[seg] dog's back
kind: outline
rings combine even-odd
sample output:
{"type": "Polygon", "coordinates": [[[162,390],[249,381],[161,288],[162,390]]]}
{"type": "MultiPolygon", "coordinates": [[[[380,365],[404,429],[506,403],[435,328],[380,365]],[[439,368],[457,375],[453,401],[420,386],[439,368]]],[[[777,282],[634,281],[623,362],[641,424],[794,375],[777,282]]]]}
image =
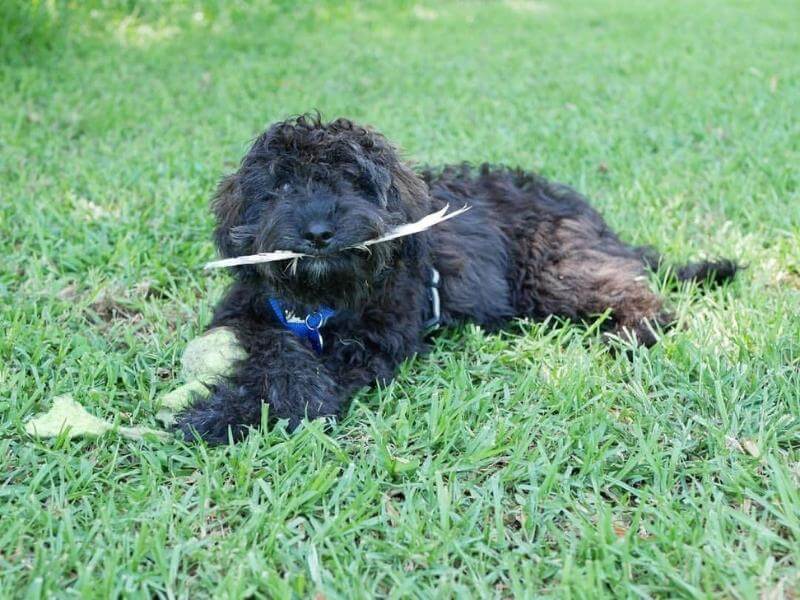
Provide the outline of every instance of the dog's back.
{"type": "MultiPolygon", "coordinates": [[[[599,215],[577,191],[528,172],[503,167],[458,165],[446,167],[439,172],[425,171],[421,174],[429,187],[434,207],[470,205],[472,209],[462,217],[443,224],[432,233],[435,263],[443,274],[443,315],[452,320],[470,320],[489,326],[499,325],[511,316],[542,318],[552,314],[574,319],[596,316],[610,308],[617,333],[627,329],[638,341],[648,344],[655,342],[653,325],[668,326],[673,318],[662,307],[662,302],[643,281],[647,268],[655,268],[663,262],[659,254],[651,249],[624,244],[599,215]]],[[[738,268],[732,260],[693,263],[673,270],[676,279],[720,283],[732,277],[738,268]]]]}

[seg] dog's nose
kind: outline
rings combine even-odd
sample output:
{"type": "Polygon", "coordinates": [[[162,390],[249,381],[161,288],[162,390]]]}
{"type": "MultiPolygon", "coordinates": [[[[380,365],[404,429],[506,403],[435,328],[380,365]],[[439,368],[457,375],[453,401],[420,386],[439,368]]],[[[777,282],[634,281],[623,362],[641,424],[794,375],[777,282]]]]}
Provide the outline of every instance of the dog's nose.
{"type": "Polygon", "coordinates": [[[303,237],[317,248],[323,248],[328,245],[333,236],[333,226],[327,221],[315,220],[317,221],[311,221],[306,227],[303,237]]]}

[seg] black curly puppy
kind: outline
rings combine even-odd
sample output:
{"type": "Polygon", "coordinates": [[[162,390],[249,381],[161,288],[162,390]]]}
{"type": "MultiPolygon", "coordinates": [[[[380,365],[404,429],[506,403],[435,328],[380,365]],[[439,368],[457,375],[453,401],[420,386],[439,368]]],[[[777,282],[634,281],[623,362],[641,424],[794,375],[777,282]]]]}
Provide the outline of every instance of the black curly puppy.
{"type": "MultiPolygon", "coordinates": [[[[259,425],[264,404],[269,406],[269,419],[287,419],[292,429],[303,419],[340,415],[357,389],[390,379],[401,361],[425,350],[424,335],[435,321],[444,326],[469,321],[494,329],[516,317],[592,318],[610,309],[609,331],[648,346],[656,341],[653,328],[668,326],[672,318],[644,279],[648,268],[660,263],[656,252],[624,244],[577,192],[524,171],[484,166],[476,171],[467,166],[447,167],[439,173],[413,171],[383,136],[343,118],[326,124],[317,117],[303,116],[273,125],[254,142],[237,172],[222,180],[212,207],[218,222],[214,236],[221,255],[231,257],[287,249],[311,255],[292,265],[286,261],[235,267],[235,281],[216,310],[211,327],[231,326],[247,353],[230,378],[215,383],[210,398],[198,401],[179,417],[178,428],[188,436],[196,434],[213,444],[242,438],[250,426],[259,425]],[[415,221],[444,205],[472,207],[470,211],[424,232],[371,246],[369,251],[347,248],[381,235],[396,225],[415,221]]],[[[678,280],[724,281],[737,271],[733,261],[693,263],[675,271],[678,280]]]]}

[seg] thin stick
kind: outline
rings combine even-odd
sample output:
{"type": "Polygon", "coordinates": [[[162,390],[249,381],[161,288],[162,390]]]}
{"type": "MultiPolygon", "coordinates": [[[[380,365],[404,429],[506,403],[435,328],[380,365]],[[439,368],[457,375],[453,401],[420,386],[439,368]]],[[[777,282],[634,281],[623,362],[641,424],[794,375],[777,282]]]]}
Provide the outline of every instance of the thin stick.
{"type": "Polygon", "coordinates": [[[446,213],[450,205],[447,205],[439,211],[430,214],[415,222],[398,226],[384,236],[366,241],[353,247],[355,248],[364,246],[368,246],[417,233],[425,230],[435,225],[460,215],[469,210],[470,206],[465,206],[447,215],[446,213]]]}
{"type": "MultiPolygon", "coordinates": [[[[400,225],[381,237],[365,241],[344,249],[356,249],[369,250],[368,246],[425,231],[435,225],[462,214],[472,208],[467,205],[448,214],[449,205],[438,211],[430,214],[415,222],[400,225]]],[[[296,269],[298,259],[309,256],[305,254],[291,251],[277,250],[276,251],[251,255],[235,257],[208,262],[204,268],[209,269],[280,261],[293,259],[289,267],[293,273],[296,269]]]]}
{"type": "Polygon", "coordinates": [[[277,261],[300,258],[308,255],[289,251],[278,250],[273,252],[263,253],[252,255],[242,256],[218,260],[207,263],[204,267],[206,269],[218,268],[277,261]]]}

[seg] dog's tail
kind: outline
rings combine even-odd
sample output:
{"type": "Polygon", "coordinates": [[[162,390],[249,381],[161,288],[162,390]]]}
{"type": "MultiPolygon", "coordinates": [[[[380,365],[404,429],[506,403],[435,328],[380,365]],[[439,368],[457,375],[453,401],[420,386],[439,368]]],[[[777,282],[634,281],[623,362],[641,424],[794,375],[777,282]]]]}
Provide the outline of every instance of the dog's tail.
{"type": "MultiPolygon", "coordinates": [[[[671,266],[670,271],[672,281],[676,283],[685,282],[694,282],[700,286],[715,287],[733,279],[737,273],[745,267],[734,260],[725,258],[721,259],[692,262],[679,266],[671,266]]],[[[651,248],[639,248],[640,255],[647,266],[655,272],[669,266],[662,256],[651,248]]]]}
{"type": "Polygon", "coordinates": [[[683,265],[675,270],[675,275],[678,281],[683,282],[695,282],[702,285],[716,286],[724,283],[734,278],[737,272],[742,269],[741,265],[731,259],[717,259],[717,260],[694,262],[683,265]]]}

